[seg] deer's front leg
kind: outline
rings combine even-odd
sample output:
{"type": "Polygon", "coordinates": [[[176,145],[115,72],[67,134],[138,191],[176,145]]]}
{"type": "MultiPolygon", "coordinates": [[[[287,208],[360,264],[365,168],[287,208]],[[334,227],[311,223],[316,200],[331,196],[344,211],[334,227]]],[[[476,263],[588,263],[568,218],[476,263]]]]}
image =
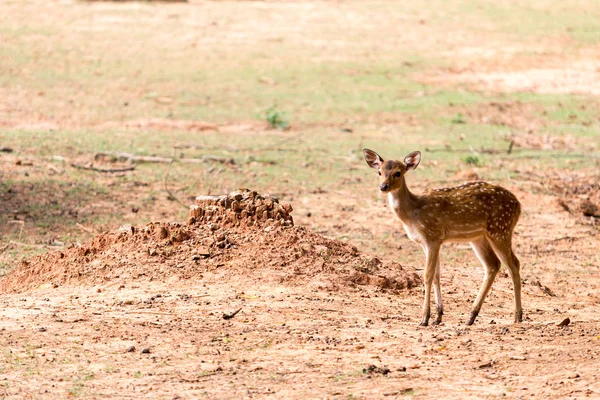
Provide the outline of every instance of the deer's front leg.
{"type": "Polygon", "coordinates": [[[440,244],[435,243],[431,243],[424,246],[424,248],[426,255],[426,263],[424,273],[424,282],[425,288],[423,308],[423,317],[420,326],[428,326],[430,315],[430,311],[431,289],[438,265],[440,244]]]}
{"type": "Polygon", "coordinates": [[[441,290],[440,277],[440,261],[438,257],[433,284],[437,314],[435,321],[433,323],[434,325],[438,325],[442,322],[443,312],[443,303],[441,290]]]}

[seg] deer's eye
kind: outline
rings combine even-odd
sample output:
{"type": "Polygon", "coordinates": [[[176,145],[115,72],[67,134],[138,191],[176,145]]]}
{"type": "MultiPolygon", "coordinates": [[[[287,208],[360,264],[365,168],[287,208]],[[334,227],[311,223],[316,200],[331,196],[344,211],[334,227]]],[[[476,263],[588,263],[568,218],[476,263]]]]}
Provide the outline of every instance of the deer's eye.
{"type": "Polygon", "coordinates": [[[399,178],[401,176],[401,172],[400,171],[396,171],[398,172],[395,172],[393,176],[396,178],[399,178]]]}
{"type": "Polygon", "coordinates": [[[381,176],[381,172],[379,171],[378,170],[378,175],[381,176]]]}

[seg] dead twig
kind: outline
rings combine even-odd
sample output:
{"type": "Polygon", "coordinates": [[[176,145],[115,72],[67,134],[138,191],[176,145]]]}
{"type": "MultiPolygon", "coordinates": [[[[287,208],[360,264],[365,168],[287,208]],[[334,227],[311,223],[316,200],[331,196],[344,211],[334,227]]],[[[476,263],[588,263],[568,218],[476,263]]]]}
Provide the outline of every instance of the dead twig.
{"type": "Polygon", "coordinates": [[[79,223],[76,223],[76,226],[80,228],[82,230],[89,233],[98,233],[94,229],[86,227],[83,225],[79,223]]]}
{"type": "Polygon", "coordinates": [[[484,364],[479,365],[476,369],[483,369],[491,367],[495,364],[495,361],[493,360],[489,362],[484,364]]]}
{"type": "Polygon", "coordinates": [[[59,175],[62,175],[64,172],[64,170],[61,170],[56,167],[53,165],[49,165],[48,164],[47,169],[59,175]]]}
{"type": "Polygon", "coordinates": [[[283,143],[293,140],[294,140],[303,134],[303,132],[300,132],[294,135],[290,136],[278,141],[273,144],[269,145],[253,150],[252,151],[256,153],[257,152],[262,152],[264,151],[274,149],[272,148],[277,147],[283,143]]]}
{"type": "Polygon", "coordinates": [[[135,169],[135,165],[129,166],[130,167],[116,168],[102,168],[90,166],[86,166],[73,163],[69,164],[76,169],[89,170],[95,171],[103,173],[116,173],[123,172],[132,171],[135,169]]]}
{"type": "Polygon", "coordinates": [[[13,221],[8,221],[9,224],[17,224],[21,225],[21,227],[19,233],[19,240],[21,240],[22,234],[24,227],[24,225],[25,221],[19,220],[11,220],[13,221]]]}
{"type": "Polygon", "coordinates": [[[111,161],[115,162],[117,161],[121,162],[136,163],[169,163],[174,162],[172,158],[161,157],[155,156],[140,156],[129,153],[119,152],[121,153],[105,152],[99,152],[94,155],[94,160],[97,161],[105,160],[107,158],[111,161]]]}
{"type": "Polygon", "coordinates": [[[380,318],[382,321],[393,320],[407,321],[409,319],[404,317],[398,316],[383,316],[385,317],[380,317],[380,318]]]}
{"type": "MultiPolygon", "coordinates": [[[[474,152],[486,154],[498,154],[502,152],[501,150],[489,148],[482,148],[478,149],[470,148],[456,148],[458,149],[450,148],[425,148],[425,152],[437,152],[460,153],[472,153],[474,152]]],[[[512,147],[511,150],[512,153],[512,147]]]]}
{"type": "Polygon", "coordinates": [[[225,146],[221,145],[217,146],[209,146],[201,144],[189,144],[183,143],[181,144],[177,144],[172,147],[175,149],[192,149],[196,150],[200,149],[205,150],[216,150],[220,151],[225,150],[233,152],[243,151],[245,149],[239,149],[236,147],[231,145],[225,146]]]}
{"type": "Polygon", "coordinates": [[[159,315],[163,315],[174,316],[174,314],[173,313],[165,312],[152,311],[140,310],[130,310],[132,311],[127,311],[123,313],[126,314],[140,314],[159,315]]]}
{"type": "MultiPolygon", "coordinates": [[[[572,236],[568,235],[557,238],[545,240],[549,243],[560,241],[563,240],[570,240],[589,239],[591,235],[592,237],[594,234],[593,232],[589,232],[589,235],[583,236],[572,236]]],[[[525,234],[522,234],[521,237],[528,238],[538,238],[541,236],[533,234],[529,235],[525,234]]]]}
{"type": "Polygon", "coordinates": [[[126,162],[130,164],[151,163],[170,163],[174,162],[193,163],[216,162],[234,165],[236,161],[230,157],[226,157],[211,155],[195,158],[181,158],[171,157],[149,156],[141,156],[129,153],[119,152],[121,153],[103,152],[99,152],[94,155],[94,161],[105,161],[107,160],[113,162],[126,162]]]}
{"type": "Polygon", "coordinates": [[[234,159],[230,157],[212,156],[203,156],[205,157],[193,158],[183,158],[175,160],[184,163],[197,163],[212,162],[216,162],[228,165],[235,165],[236,163],[234,159]]]}
{"type": "Polygon", "coordinates": [[[15,241],[11,240],[9,243],[9,244],[16,245],[21,247],[25,247],[44,248],[62,248],[65,246],[63,245],[45,245],[29,244],[15,241]]]}
{"type": "Polygon", "coordinates": [[[532,282],[533,285],[539,287],[543,293],[551,297],[555,297],[556,295],[551,289],[544,285],[538,280],[539,281],[536,281],[532,282]]]}
{"type": "Polygon", "coordinates": [[[172,164],[173,163],[170,163],[168,168],[163,179],[164,189],[167,193],[170,199],[174,200],[178,203],[183,207],[187,209],[189,207],[184,204],[169,190],[168,185],[168,178],[172,164]]]}
{"type": "Polygon", "coordinates": [[[222,318],[226,320],[227,320],[231,319],[242,310],[242,307],[239,308],[231,313],[227,314],[228,313],[223,313],[223,314],[222,318]]]}

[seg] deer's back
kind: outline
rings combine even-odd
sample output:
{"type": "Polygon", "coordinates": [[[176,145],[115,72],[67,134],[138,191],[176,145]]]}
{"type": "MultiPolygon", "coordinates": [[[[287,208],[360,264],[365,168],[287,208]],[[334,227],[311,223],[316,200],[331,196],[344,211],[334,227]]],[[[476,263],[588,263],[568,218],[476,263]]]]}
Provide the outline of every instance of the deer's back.
{"type": "Polygon", "coordinates": [[[502,239],[511,236],[520,215],[521,207],[516,197],[509,191],[501,187],[483,182],[473,182],[459,186],[430,191],[419,197],[419,216],[430,235],[441,236],[443,240],[461,239],[468,240],[474,237],[485,234],[494,239],[502,239]]]}

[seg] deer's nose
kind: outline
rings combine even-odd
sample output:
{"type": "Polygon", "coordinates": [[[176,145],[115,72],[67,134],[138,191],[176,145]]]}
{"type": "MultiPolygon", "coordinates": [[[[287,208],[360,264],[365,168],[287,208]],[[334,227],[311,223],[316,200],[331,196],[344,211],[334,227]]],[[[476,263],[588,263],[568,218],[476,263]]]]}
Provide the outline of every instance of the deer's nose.
{"type": "Polygon", "coordinates": [[[388,183],[381,183],[379,189],[380,187],[380,191],[388,191],[389,187],[388,183]]]}

